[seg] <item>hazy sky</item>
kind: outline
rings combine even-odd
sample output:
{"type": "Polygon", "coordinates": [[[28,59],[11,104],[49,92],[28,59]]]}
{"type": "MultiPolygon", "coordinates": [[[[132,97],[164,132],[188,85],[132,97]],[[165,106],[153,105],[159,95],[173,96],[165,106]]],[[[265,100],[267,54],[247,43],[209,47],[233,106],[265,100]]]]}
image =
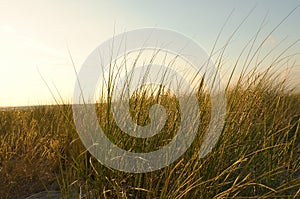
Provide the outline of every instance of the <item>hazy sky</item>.
{"type": "MultiPolygon", "coordinates": [[[[233,9],[235,9],[220,39],[219,48],[227,40],[232,32],[241,22],[246,15],[255,7],[252,13],[233,39],[225,56],[227,65],[222,69],[226,77],[226,70],[230,70],[230,65],[244,46],[254,35],[258,29],[264,17],[266,16],[266,23],[259,38],[262,39],[293,9],[300,3],[296,0],[260,0],[255,1],[239,0],[213,0],[201,1],[197,0],[191,1],[166,0],[140,1],[136,0],[122,1],[87,0],[83,1],[44,0],[10,1],[0,0],[0,106],[9,106],[54,103],[51,95],[40,75],[39,71],[55,93],[55,85],[64,98],[71,99],[75,80],[75,76],[68,53],[69,48],[77,69],[78,69],[90,53],[101,43],[116,34],[129,30],[146,27],[168,28],[182,33],[194,39],[209,52],[223,24],[233,9]]],[[[300,37],[300,7],[268,38],[265,47],[267,49],[276,46],[282,39],[287,38],[278,49],[278,53],[274,52],[274,57],[287,46],[300,37]]],[[[299,83],[300,69],[297,65],[291,78],[294,83],[299,83]]],[[[290,53],[300,52],[300,44],[290,49],[290,53]]],[[[292,59],[300,61],[299,56],[292,59]]]]}

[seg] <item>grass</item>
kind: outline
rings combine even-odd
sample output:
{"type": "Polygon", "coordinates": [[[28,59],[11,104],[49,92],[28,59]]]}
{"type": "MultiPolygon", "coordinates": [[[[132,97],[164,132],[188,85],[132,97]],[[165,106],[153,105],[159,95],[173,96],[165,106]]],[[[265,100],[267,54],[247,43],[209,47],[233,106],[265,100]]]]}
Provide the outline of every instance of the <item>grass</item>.
{"type": "MultiPolygon", "coordinates": [[[[267,82],[260,82],[255,87],[244,90],[238,87],[228,92],[228,106],[226,123],[220,140],[217,145],[209,155],[203,159],[199,159],[197,153],[202,136],[198,136],[189,150],[173,164],[161,170],[143,174],[133,174],[117,171],[104,167],[86,151],[77,135],[72,122],[72,111],[71,106],[43,106],[29,110],[14,110],[2,112],[0,120],[1,128],[0,138],[1,158],[1,197],[6,198],[16,198],[21,195],[45,190],[60,189],[65,197],[81,188],[101,198],[184,198],[193,197],[204,198],[245,197],[280,198],[296,196],[300,186],[299,170],[300,166],[300,136],[299,132],[300,96],[289,93],[284,93],[279,90],[266,88],[267,82]]],[[[114,123],[110,124],[110,139],[119,146],[132,151],[147,151],[154,148],[148,146],[162,146],[175,134],[168,125],[174,126],[172,119],[164,128],[163,133],[158,134],[159,136],[146,139],[128,139],[119,131],[114,123]]],[[[202,115],[203,122],[199,128],[200,135],[207,127],[209,110],[203,110],[202,115]]],[[[174,98],[165,96],[161,104],[173,102],[174,98]]],[[[98,106],[97,110],[102,113],[101,108],[106,109],[106,103],[98,106]]],[[[151,99],[143,100],[150,103],[151,99]]]]}
{"type": "MultiPolygon", "coordinates": [[[[198,152],[204,133],[207,129],[211,113],[209,96],[204,90],[201,83],[196,95],[199,103],[201,123],[198,129],[198,133],[190,148],[176,161],[167,167],[153,172],[137,174],[121,172],[104,166],[100,163],[86,150],[78,136],[74,125],[71,105],[59,105],[34,107],[25,110],[15,109],[0,111],[0,198],[16,198],[44,191],[60,190],[63,198],[78,197],[79,192],[86,194],[86,198],[244,198],[296,198],[300,196],[300,95],[286,88],[286,79],[278,80],[276,70],[291,57],[281,54],[261,72],[257,72],[261,62],[256,62],[253,70],[246,72],[253,59],[258,58],[258,51],[264,46],[260,44],[255,52],[254,48],[256,36],[245,48],[241,54],[246,53],[247,57],[239,79],[235,85],[227,88],[226,93],[227,100],[226,121],[220,138],[217,144],[206,157],[199,159],[198,152]]],[[[179,126],[180,110],[178,99],[168,91],[153,92],[138,90],[130,99],[130,112],[133,119],[138,125],[145,125],[151,122],[148,114],[150,106],[156,103],[165,106],[168,118],[161,132],[152,137],[144,139],[131,137],[119,129],[114,120],[111,111],[112,101],[103,101],[95,105],[99,122],[109,139],[118,146],[129,151],[138,152],[147,152],[155,150],[169,143],[171,139],[175,136],[179,126]]],[[[227,45],[221,51],[216,64],[221,68],[223,55],[227,45]]],[[[238,58],[236,65],[240,62],[238,58]]]]}

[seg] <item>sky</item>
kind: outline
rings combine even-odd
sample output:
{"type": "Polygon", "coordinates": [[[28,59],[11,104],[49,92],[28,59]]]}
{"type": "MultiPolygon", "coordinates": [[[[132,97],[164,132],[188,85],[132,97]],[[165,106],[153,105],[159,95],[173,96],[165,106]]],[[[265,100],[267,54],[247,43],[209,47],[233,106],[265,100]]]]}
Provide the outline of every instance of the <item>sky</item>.
{"type": "MultiPolygon", "coordinates": [[[[191,0],[187,1],[171,0],[160,1],[156,0],[150,1],[131,0],[127,1],[117,0],[108,1],[100,0],[46,0],[8,1],[0,0],[0,106],[22,106],[55,103],[54,99],[46,84],[46,82],[54,94],[58,98],[57,90],[66,102],[71,100],[76,78],[69,52],[74,62],[77,71],[92,51],[103,42],[109,39],[114,35],[139,28],[150,27],[164,28],[177,31],[193,39],[198,43],[209,53],[213,46],[218,34],[226,19],[230,15],[217,46],[220,48],[227,40],[235,29],[253,8],[252,12],[233,38],[226,51],[222,75],[226,78],[236,58],[246,44],[256,33],[265,17],[266,19],[259,38],[261,40],[293,10],[300,2],[295,0],[284,1],[280,0],[255,0],[251,1],[233,0],[191,0]]],[[[284,39],[282,43],[270,58],[271,60],[290,44],[300,38],[300,8],[297,8],[278,29],[269,36],[264,46],[262,54],[278,44],[284,39]]],[[[291,65],[296,62],[294,69],[289,77],[293,86],[299,84],[300,68],[296,63],[300,61],[300,57],[296,55],[287,65],[291,65]]],[[[300,45],[296,44],[286,54],[300,53],[300,45]]]]}

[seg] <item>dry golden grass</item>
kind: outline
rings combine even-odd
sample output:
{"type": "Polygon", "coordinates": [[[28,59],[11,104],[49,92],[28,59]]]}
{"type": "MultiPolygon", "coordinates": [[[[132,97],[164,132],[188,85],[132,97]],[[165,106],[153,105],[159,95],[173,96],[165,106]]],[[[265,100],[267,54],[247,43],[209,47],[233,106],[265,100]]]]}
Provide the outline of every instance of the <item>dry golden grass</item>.
{"type": "MultiPolygon", "coordinates": [[[[0,112],[0,198],[17,198],[43,191],[60,190],[62,198],[69,198],[82,192],[87,194],[86,198],[209,198],[296,198],[300,196],[300,95],[286,89],[286,80],[278,81],[273,69],[285,63],[290,57],[284,54],[293,44],[269,64],[264,72],[257,73],[259,66],[269,54],[264,57],[259,57],[259,52],[268,38],[286,18],[272,30],[258,46],[254,49],[261,27],[253,39],[245,47],[235,64],[232,74],[236,72],[236,68],[240,63],[241,56],[246,54],[240,78],[235,85],[226,89],[227,103],[226,121],[220,139],[212,151],[203,159],[198,159],[198,152],[204,133],[207,129],[210,117],[210,102],[209,95],[200,88],[197,94],[199,102],[201,123],[198,129],[198,134],[192,145],[183,156],[169,166],[157,171],[147,173],[135,174],[118,171],[105,167],[89,154],[79,139],[73,122],[71,105],[60,105],[33,107],[27,110],[4,110],[0,112]],[[249,65],[253,64],[253,60],[257,60],[253,70],[246,74],[249,65]]],[[[101,125],[109,139],[118,146],[130,151],[141,152],[153,151],[166,144],[175,136],[179,123],[180,111],[177,98],[167,92],[154,95],[147,93],[140,92],[131,97],[130,104],[132,118],[137,124],[144,125],[150,122],[148,114],[149,109],[155,102],[165,106],[168,116],[166,124],[160,133],[150,138],[144,139],[133,138],[120,130],[113,119],[111,111],[111,102],[100,103],[95,106],[101,125]]],[[[222,67],[224,51],[239,27],[225,45],[218,53],[212,52],[211,56],[217,56],[216,63],[218,67],[222,67]]]]}
{"type": "MultiPolygon", "coordinates": [[[[18,110],[2,111],[0,119],[0,147],[1,169],[0,194],[2,198],[16,198],[46,190],[59,189],[66,198],[73,192],[79,191],[79,187],[99,198],[187,198],[191,197],[206,198],[243,197],[282,198],[288,196],[295,197],[300,187],[299,171],[300,167],[300,136],[299,132],[300,96],[282,90],[278,87],[271,86],[267,80],[256,80],[256,84],[247,88],[236,87],[227,92],[228,103],[226,123],[220,140],[217,145],[209,155],[203,159],[199,159],[197,155],[202,136],[197,137],[188,151],[178,161],[163,169],[154,172],[142,174],[132,174],[112,170],[103,166],[86,152],[74,128],[71,106],[43,106],[34,108],[30,110],[18,110]]],[[[174,118],[168,121],[162,133],[151,138],[143,139],[127,138],[118,128],[112,120],[108,127],[101,123],[110,139],[119,146],[131,151],[149,151],[166,144],[176,133],[176,105],[176,99],[171,96],[164,95],[159,102],[163,105],[169,104],[169,116],[174,118]]],[[[147,112],[154,99],[139,95],[132,99],[133,105],[139,106],[142,114],[133,116],[140,123],[147,123],[147,112]]],[[[199,136],[207,129],[210,112],[208,107],[209,101],[203,94],[199,99],[200,106],[205,108],[201,112],[202,123],[199,128],[199,136]]],[[[97,104],[98,113],[107,112],[107,104],[97,104]]],[[[108,114],[98,114],[102,122],[108,114]]]]}

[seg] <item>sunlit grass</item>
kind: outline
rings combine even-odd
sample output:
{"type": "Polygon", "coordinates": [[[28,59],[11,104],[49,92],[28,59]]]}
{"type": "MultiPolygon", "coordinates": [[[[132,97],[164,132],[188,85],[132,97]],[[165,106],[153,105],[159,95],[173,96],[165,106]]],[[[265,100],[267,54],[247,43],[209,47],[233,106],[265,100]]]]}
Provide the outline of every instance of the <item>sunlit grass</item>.
{"type": "MultiPolygon", "coordinates": [[[[208,127],[211,113],[211,107],[209,95],[203,88],[201,82],[196,94],[199,103],[201,123],[198,129],[198,134],[191,147],[176,161],[167,167],[153,172],[137,174],[127,173],[107,168],[97,161],[86,149],[79,138],[73,121],[72,106],[68,105],[40,106],[25,110],[13,109],[0,111],[0,198],[16,198],[43,191],[59,190],[63,198],[77,197],[84,194],[89,198],[252,198],[295,198],[300,196],[300,95],[286,88],[286,79],[278,79],[277,70],[285,60],[291,59],[282,53],[270,64],[264,67],[266,70],[258,70],[261,62],[257,61],[252,71],[246,70],[251,61],[258,58],[257,52],[264,46],[259,44],[258,51],[253,50],[252,42],[256,43],[256,38],[245,47],[241,54],[249,52],[238,81],[232,86],[228,86],[226,90],[227,103],[226,120],[221,136],[217,144],[205,158],[199,159],[198,153],[203,136],[208,127]]],[[[164,127],[157,135],[144,139],[131,137],[119,129],[114,120],[111,109],[112,104],[117,102],[108,100],[99,102],[95,107],[100,124],[109,139],[119,147],[132,152],[146,152],[157,150],[168,143],[175,136],[180,124],[180,109],[177,98],[168,90],[157,92],[150,92],[142,89],[135,92],[130,98],[129,107],[133,121],[142,126],[151,123],[148,113],[151,106],[157,103],[165,107],[168,118],[164,127]]],[[[221,68],[223,54],[224,46],[217,60],[217,66],[221,68]]],[[[109,92],[105,97],[111,97],[109,92]]],[[[240,64],[238,59],[236,65],[240,64]]],[[[236,72],[234,68],[232,74],[236,72]]]]}
{"type": "MultiPolygon", "coordinates": [[[[79,187],[96,196],[103,198],[119,197],[148,198],[183,198],[193,197],[204,198],[243,197],[258,196],[272,198],[276,197],[295,196],[299,190],[300,182],[299,174],[300,160],[299,130],[300,100],[299,95],[284,91],[281,83],[275,86],[270,82],[271,77],[258,79],[246,88],[239,85],[227,91],[228,105],[226,123],[220,140],[217,145],[209,155],[203,159],[197,157],[201,135],[194,141],[191,148],[177,161],[168,167],[154,172],[143,174],[133,174],[112,170],[103,166],[86,151],[77,135],[72,119],[72,110],[70,105],[60,106],[43,106],[29,110],[18,110],[2,111],[0,119],[1,131],[0,135],[1,181],[1,195],[5,198],[15,197],[22,193],[32,193],[48,189],[60,189],[66,198],[72,193],[79,193],[79,187]]],[[[102,125],[111,141],[127,150],[142,152],[150,151],[166,144],[176,133],[176,97],[165,95],[160,100],[161,105],[166,105],[169,110],[169,119],[162,132],[152,138],[142,139],[131,138],[120,131],[114,122],[105,123],[106,119],[107,104],[98,104],[97,109],[101,118],[102,125]]],[[[142,114],[133,113],[134,120],[141,125],[148,122],[147,111],[156,99],[140,95],[131,98],[131,106],[138,106],[142,114]]],[[[202,120],[199,130],[199,135],[203,134],[207,127],[209,119],[209,100],[203,96],[199,98],[202,120]]]]}

